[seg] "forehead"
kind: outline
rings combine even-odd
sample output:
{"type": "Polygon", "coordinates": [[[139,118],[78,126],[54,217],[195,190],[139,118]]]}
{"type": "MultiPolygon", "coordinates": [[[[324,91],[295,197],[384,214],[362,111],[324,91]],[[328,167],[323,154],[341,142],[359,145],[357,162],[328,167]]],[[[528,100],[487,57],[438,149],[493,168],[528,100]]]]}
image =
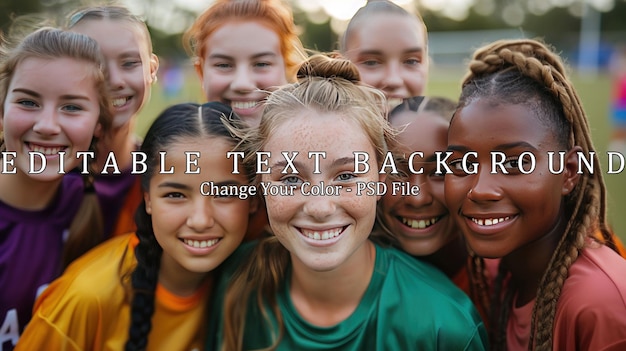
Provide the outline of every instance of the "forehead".
{"type": "Polygon", "coordinates": [[[92,38],[97,41],[103,52],[107,55],[111,51],[120,51],[139,50],[142,55],[150,55],[150,39],[149,34],[142,24],[122,19],[98,18],[86,18],[81,21],[71,28],[72,31],[84,34],[92,38]]]}
{"type": "Polygon", "coordinates": [[[551,128],[546,128],[545,124],[540,121],[533,110],[524,105],[500,103],[495,104],[483,99],[477,99],[457,111],[451,123],[448,136],[450,144],[470,144],[477,146],[493,147],[499,145],[523,141],[534,145],[538,148],[545,147],[554,147],[556,143],[556,137],[551,128]]]}
{"type": "Polygon", "coordinates": [[[67,57],[51,58],[28,57],[18,63],[11,81],[11,85],[15,88],[22,87],[27,87],[39,91],[50,91],[58,94],[73,91],[79,92],[82,94],[91,92],[96,95],[95,89],[96,83],[94,71],[97,69],[94,63],[67,57]],[[91,87],[91,91],[84,91],[85,87],[91,87]]]}
{"type": "Polygon", "coordinates": [[[277,33],[268,27],[257,21],[236,21],[226,23],[221,26],[207,38],[206,55],[207,57],[213,54],[225,54],[231,56],[241,55],[250,56],[265,52],[280,55],[280,39],[277,33]]]}
{"type": "Polygon", "coordinates": [[[424,112],[418,113],[411,111],[404,111],[396,115],[393,119],[391,124],[402,131],[397,136],[397,140],[401,145],[414,151],[426,151],[430,150],[439,151],[445,150],[447,144],[448,122],[438,115],[431,112],[424,112]]]}
{"type": "Polygon", "coordinates": [[[371,153],[375,150],[366,133],[360,123],[353,119],[337,113],[326,113],[309,110],[295,111],[293,116],[284,118],[274,129],[267,139],[264,150],[279,154],[283,151],[299,151],[305,159],[310,151],[325,151],[329,157],[334,154],[341,153],[351,156],[354,151],[364,151],[370,153],[371,158],[376,156],[371,153]]]}
{"type": "Polygon", "coordinates": [[[417,17],[405,15],[389,13],[381,13],[368,16],[357,21],[349,31],[346,43],[346,51],[351,51],[355,50],[364,51],[379,49],[403,51],[409,48],[419,48],[426,51],[426,34],[423,26],[417,17]]]}

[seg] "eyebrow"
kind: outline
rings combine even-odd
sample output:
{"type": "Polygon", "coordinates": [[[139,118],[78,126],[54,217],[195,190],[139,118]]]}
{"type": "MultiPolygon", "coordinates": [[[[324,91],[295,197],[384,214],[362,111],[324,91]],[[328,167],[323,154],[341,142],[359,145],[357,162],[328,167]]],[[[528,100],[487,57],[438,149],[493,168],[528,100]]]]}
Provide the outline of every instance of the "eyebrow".
{"type": "Polygon", "coordinates": [[[172,182],[163,182],[165,183],[158,184],[157,188],[172,188],[182,190],[188,190],[191,188],[188,186],[180,183],[172,182]]]}
{"type": "MultiPolygon", "coordinates": [[[[502,144],[497,145],[494,149],[497,150],[505,150],[519,147],[532,149],[533,150],[537,150],[537,148],[531,144],[527,142],[523,141],[519,141],[515,142],[502,144]]],[[[467,147],[458,145],[450,145],[447,147],[447,151],[458,151],[463,152],[469,150],[467,147]]]]}
{"type": "MultiPolygon", "coordinates": [[[[335,167],[342,166],[348,164],[354,164],[356,158],[352,157],[344,157],[336,159],[330,164],[330,167],[335,167]]],[[[282,171],[288,164],[286,160],[281,160],[269,165],[273,171],[276,167],[280,167],[282,171]]],[[[297,170],[308,170],[308,167],[304,164],[298,161],[299,160],[295,160],[291,163],[293,163],[297,170]]]]}
{"type": "MultiPolygon", "coordinates": [[[[28,89],[22,88],[16,88],[12,90],[12,92],[16,93],[21,93],[32,96],[36,98],[41,98],[41,94],[37,92],[28,89]]],[[[61,99],[66,100],[83,100],[90,101],[89,97],[82,95],[77,95],[67,94],[61,96],[61,99]]]]}
{"type": "MultiPolygon", "coordinates": [[[[360,55],[383,55],[383,51],[374,49],[368,49],[370,50],[366,50],[360,51],[357,53],[360,55]]],[[[413,47],[415,48],[410,48],[405,50],[402,52],[403,54],[412,53],[423,53],[424,49],[420,47],[413,47]]]]}
{"type": "MultiPolygon", "coordinates": [[[[209,59],[218,59],[233,60],[235,59],[231,56],[225,54],[215,53],[216,54],[212,54],[207,57],[209,59]]],[[[276,53],[272,52],[261,52],[250,56],[250,58],[255,59],[257,59],[264,56],[270,56],[274,57],[277,56],[276,53]]]]}

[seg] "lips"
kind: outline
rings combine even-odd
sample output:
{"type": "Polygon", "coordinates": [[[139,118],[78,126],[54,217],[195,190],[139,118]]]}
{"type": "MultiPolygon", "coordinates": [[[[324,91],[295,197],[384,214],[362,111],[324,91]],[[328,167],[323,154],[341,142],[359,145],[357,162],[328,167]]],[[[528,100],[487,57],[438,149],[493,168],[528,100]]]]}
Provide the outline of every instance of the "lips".
{"type": "Polygon", "coordinates": [[[484,218],[480,218],[468,217],[470,220],[480,226],[490,226],[495,225],[502,222],[507,221],[511,219],[511,216],[507,216],[503,217],[484,218]]]}
{"type": "Polygon", "coordinates": [[[403,217],[397,217],[403,224],[411,228],[416,229],[424,229],[429,227],[438,222],[442,217],[443,216],[437,216],[439,217],[435,217],[427,219],[414,219],[403,217]]]}
{"type": "Polygon", "coordinates": [[[185,244],[191,247],[198,248],[202,248],[211,247],[217,244],[220,240],[221,239],[214,239],[202,240],[182,239],[182,240],[185,244]]]}
{"type": "Polygon", "coordinates": [[[30,151],[37,152],[39,152],[47,156],[50,155],[58,155],[59,152],[67,149],[67,146],[55,145],[47,145],[35,144],[31,142],[26,142],[27,145],[30,151]]]}
{"type": "Polygon", "coordinates": [[[251,109],[256,107],[261,104],[261,101],[232,101],[231,103],[231,107],[235,109],[251,109]]]}
{"type": "Polygon", "coordinates": [[[131,98],[131,96],[129,96],[125,97],[113,98],[111,102],[113,106],[113,107],[118,108],[124,106],[131,98]]]}
{"type": "Polygon", "coordinates": [[[321,230],[314,230],[310,229],[300,228],[299,229],[302,234],[310,239],[317,240],[327,240],[332,239],[338,236],[343,232],[346,227],[344,225],[343,227],[339,227],[321,230]]]}

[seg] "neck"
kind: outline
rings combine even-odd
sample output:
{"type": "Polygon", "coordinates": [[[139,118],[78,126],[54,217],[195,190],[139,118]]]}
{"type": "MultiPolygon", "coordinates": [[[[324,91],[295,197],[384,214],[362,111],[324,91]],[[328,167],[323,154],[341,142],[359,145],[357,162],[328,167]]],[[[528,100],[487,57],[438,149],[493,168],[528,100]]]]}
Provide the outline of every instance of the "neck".
{"type": "Polygon", "coordinates": [[[290,289],[291,298],[295,307],[303,318],[315,325],[322,326],[329,326],[334,325],[348,318],[355,310],[368,287],[373,273],[376,253],[373,243],[368,240],[344,263],[339,267],[330,271],[319,272],[310,270],[300,261],[292,255],[293,266],[290,289]]]}
{"type": "Polygon", "coordinates": [[[133,131],[133,122],[130,122],[119,127],[113,129],[108,133],[106,137],[100,139],[97,144],[96,161],[95,166],[96,172],[100,173],[106,162],[110,152],[114,153],[116,162],[121,171],[130,168],[132,160],[131,152],[136,150],[136,145],[137,141],[133,131]]]}
{"type": "Polygon", "coordinates": [[[468,253],[466,245],[461,235],[458,236],[451,240],[439,250],[430,255],[417,258],[433,265],[443,272],[451,279],[464,267],[467,265],[468,253]]]}
{"type": "Polygon", "coordinates": [[[159,283],[167,290],[176,296],[187,297],[196,293],[208,277],[212,276],[211,272],[200,272],[202,273],[191,272],[183,268],[168,255],[164,252],[161,259],[161,263],[158,278],[159,283]]]}
{"type": "Polygon", "coordinates": [[[23,173],[18,169],[16,174],[10,174],[0,173],[0,200],[15,208],[34,211],[41,210],[47,207],[53,199],[62,182],[62,177],[51,181],[38,181],[23,173]]]}
{"type": "Polygon", "coordinates": [[[546,271],[560,239],[563,236],[566,225],[562,211],[557,222],[550,231],[538,239],[519,248],[504,257],[501,262],[511,274],[511,286],[517,290],[517,294],[516,307],[523,306],[535,298],[541,280],[546,271]]]}

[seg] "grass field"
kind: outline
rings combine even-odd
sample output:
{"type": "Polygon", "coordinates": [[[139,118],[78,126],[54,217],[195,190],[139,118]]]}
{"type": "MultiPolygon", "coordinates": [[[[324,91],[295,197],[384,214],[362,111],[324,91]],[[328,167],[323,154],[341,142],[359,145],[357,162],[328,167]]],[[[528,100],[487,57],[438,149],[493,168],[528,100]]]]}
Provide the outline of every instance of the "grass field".
{"type": "MultiPolygon", "coordinates": [[[[575,87],[582,101],[590,122],[590,126],[595,146],[600,158],[601,167],[607,185],[609,222],[622,240],[626,241],[626,216],[622,211],[626,206],[626,172],[615,174],[606,174],[608,162],[606,154],[610,130],[608,115],[611,90],[609,76],[601,74],[596,78],[573,76],[575,87]]],[[[154,86],[151,99],[142,112],[138,121],[138,134],[143,135],[151,122],[167,105],[183,102],[198,102],[202,101],[200,86],[197,78],[191,69],[187,69],[184,88],[175,96],[165,95],[162,86],[158,83],[154,86]]],[[[429,84],[427,90],[427,95],[440,95],[452,98],[457,98],[460,90],[460,82],[463,72],[459,69],[435,69],[431,70],[429,84]]]]}

